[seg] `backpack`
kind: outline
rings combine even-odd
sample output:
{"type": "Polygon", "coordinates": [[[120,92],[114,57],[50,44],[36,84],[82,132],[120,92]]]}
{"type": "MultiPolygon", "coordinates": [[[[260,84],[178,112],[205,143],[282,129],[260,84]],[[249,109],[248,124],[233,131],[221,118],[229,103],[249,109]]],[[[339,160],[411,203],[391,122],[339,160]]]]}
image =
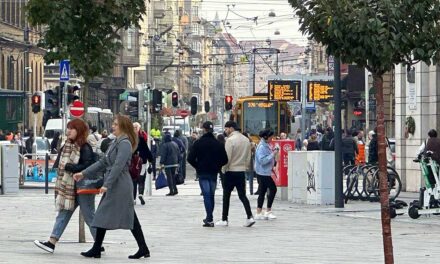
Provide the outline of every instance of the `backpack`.
{"type": "Polygon", "coordinates": [[[136,153],[132,155],[132,157],[129,168],[129,172],[132,178],[133,179],[137,179],[140,175],[142,168],[142,162],[143,164],[142,158],[138,155],[140,154],[136,153]]]}

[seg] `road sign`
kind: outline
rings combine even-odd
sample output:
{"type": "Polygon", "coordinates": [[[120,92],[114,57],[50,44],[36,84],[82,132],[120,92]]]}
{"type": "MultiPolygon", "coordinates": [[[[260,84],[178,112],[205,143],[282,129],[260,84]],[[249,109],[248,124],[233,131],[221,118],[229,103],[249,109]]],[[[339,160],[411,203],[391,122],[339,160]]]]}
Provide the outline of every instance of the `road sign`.
{"type": "Polygon", "coordinates": [[[297,80],[268,80],[268,100],[283,101],[301,101],[301,81],[297,80]]]}
{"type": "Polygon", "coordinates": [[[62,60],[61,62],[60,60],[60,81],[69,81],[70,79],[70,61],[66,60],[62,60]]]}
{"type": "Polygon", "coordinates": [[[74,101],[72,105],[70,107],[70,114],[74,117],[78,118],[83,116],[84,112],[84,103],[78,100],[76,101],[74,101]]]}

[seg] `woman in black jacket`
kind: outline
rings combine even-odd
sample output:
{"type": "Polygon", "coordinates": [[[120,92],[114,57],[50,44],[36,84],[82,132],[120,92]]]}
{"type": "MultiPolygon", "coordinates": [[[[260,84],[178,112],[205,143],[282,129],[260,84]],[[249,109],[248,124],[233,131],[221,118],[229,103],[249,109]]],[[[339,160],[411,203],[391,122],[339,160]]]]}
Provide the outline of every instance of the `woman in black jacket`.
{"type": "Polygon", "coordinates": [[[311,151],[320,150],[319,144],[317,140],[317,136],[316,134],[312,134],[309,139],[307,147],[307,151],[311,151]]]}
{"type": "Polygon", "coordinates": [[[88,226],[94,239],[96,235],[96,229],[91,226],[95,213],[95,194],[77,194],[73,177],[74,173],[80,172],[89,166],[94,163],[94,156],[92,148],[87,142],[87,138],[89,129],[86,123],[80,119],[74,119],[67,124],[67,141],[61,150],[53,167],[58,169],[58,175],[56,185],[56,191],[57,195],[56,202],[56,208],[58,212],[52,232],[48,241],[42,242],[35,239],[34,244],[44,250],[53,253],[56,245],[68,224],[72,215],[79,205],[85,221],[88,226]]]}

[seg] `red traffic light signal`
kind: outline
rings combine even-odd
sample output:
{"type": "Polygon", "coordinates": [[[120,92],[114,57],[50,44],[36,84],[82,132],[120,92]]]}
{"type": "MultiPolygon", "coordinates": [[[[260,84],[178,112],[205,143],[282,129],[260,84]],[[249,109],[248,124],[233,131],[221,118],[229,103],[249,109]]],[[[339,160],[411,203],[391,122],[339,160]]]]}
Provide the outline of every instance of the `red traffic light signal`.
{"type": "Polygon", "coordinates": [[[32,97],[32,109],[33,113],[37,113],[41,111],[41,96],[37,94],[34,94],[32,97]]]}
{"type": "Polygon", "coordinates": [[[225,98],[225,110],[228,111],[232,109],[233,103],[232,105],[233,99],[234,98],[230,95],[226,95],[225,98]]]}
{"type": "Polygon", "coordinates": [[[172,106],[174,107],[178,107],[178,105],[179,97],[177,92],[172,92],[172,106]]]}

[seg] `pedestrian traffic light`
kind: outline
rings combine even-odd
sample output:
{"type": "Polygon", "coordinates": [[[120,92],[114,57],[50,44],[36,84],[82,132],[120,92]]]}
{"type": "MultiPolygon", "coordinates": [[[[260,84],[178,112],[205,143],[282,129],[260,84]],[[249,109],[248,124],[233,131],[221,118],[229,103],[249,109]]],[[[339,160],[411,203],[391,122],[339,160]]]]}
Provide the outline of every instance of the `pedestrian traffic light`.
{"type": "Polygon", "coordinates": [[[32,97],[32,109],[33,113],[39,113],[41,110],[41,96],[37,94],[34,94],[32,97]]]}
{"type": "Polygon", "coordinates": [[[198,111],[197,106],[198,102],[197,101],[197,97],[193,96],[193,98],[192,96],[190,101],[191,111],[191,115],[196,115],[197,113],[197,109],[198,111]]]}
{"type": "Polygon", "coordinates": [[[210,110],[210,102],[209,101],[205,101],[204,105],[204,109],[207,114],[210,110]]]}
{"type": "Polygon", "coordinates": [[[155,113],[159,113],[162,108],[162,91],[155,89],[154,91],[153,89],[152,107],[152,112],[155,113]]]}
{"type": "Polygon", "coordinates": [[[230,95],[226,95],[225,98],[225,110],[227,111],[232,110],[232,105],[233,107],[232,101],[233,103],[233,97],[230,95]]]}
{"type": "Polygon", "coordinates": [[[172,106],[174,107],[178,107],[179,101],[178,103],[179,99],[178,92],[174,92],[176,91],[172,92],[172,106]]]}
{"type": "Polygon", "coordinates": [[[67,88],[68,95],[67,96],[67,105],[69,105],[73,103],[75,101],[80,99],[78,94],[80,89],[79,85],[68,85],[67,88]]]}

